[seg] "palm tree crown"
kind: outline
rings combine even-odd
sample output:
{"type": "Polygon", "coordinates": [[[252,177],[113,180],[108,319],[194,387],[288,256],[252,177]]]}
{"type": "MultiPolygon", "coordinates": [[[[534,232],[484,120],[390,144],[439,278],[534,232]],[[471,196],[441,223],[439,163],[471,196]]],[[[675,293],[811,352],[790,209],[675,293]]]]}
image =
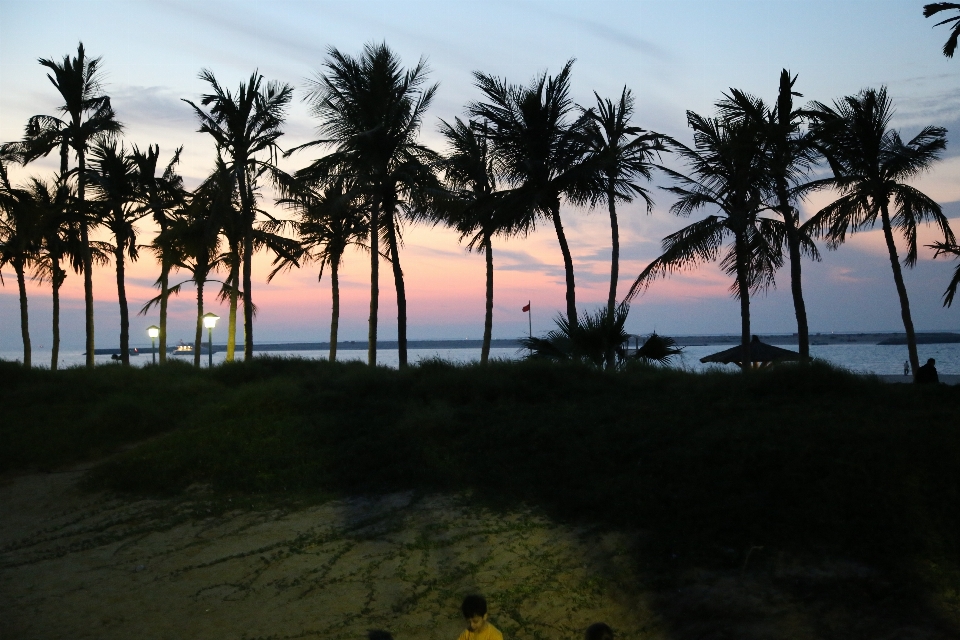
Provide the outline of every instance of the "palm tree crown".
{"type": "MultiPolygon", "coordinates": [[[[956,50],[960,36],[960,14],[943,20],[934,25],[938,26],[952,23],[952,27],[950,35],[944,45],[942,50],[945,57],[952,58],[956,50]]],[[[949,2],[937,2],[924,5],[923,12],[924,17],[928,18],[942,11],[953,10],[960,11],[960,4],[949,2]]]]}

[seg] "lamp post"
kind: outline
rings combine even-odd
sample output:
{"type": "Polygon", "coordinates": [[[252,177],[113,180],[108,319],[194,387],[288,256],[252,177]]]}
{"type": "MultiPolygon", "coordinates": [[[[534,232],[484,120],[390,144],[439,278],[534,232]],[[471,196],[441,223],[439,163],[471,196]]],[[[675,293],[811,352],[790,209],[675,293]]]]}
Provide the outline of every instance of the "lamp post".
{"type": "Polygon", "coordinates": [[[208,353],[209,357],[208,362],[208,368],[212,368],[212,331],[220,317],[212,313],[203,314],[202,318],[204,326],[208,329],[208,353]]]}
{"type": "Polygon", "coordinates": [[[160,328],[152,324],[147,330],[148,335],[151,339],[152,350],[153,360],[153,364],[156,364],[156,350],[155,341],[158,336],[160,332],[160,328]]]}

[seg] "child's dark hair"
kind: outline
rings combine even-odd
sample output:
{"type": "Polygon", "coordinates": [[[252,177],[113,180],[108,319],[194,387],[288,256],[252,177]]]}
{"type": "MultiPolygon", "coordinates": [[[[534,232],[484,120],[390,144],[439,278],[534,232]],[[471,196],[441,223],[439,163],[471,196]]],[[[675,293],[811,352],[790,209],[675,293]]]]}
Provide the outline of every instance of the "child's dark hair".
{"type": "Polygon", "coordinates": [[[585,633],[585,640],[613,640],[614,638],[613,630],[606,624],[602,622],[592,624],[588,627],[585,633]]]}
{"type": "Polygon", "coordinates": [[[461,606],[462,613],[465,619],[469,619],[475,616],[483,616],[487,614],[487,603],[484,597],[477,594],[473,594],[465,597],[461,606]]]}

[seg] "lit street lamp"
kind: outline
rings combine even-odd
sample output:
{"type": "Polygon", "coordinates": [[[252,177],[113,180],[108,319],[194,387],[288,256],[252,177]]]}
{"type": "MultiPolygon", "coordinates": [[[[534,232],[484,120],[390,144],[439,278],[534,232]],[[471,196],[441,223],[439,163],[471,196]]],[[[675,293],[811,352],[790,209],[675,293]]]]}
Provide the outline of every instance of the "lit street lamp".
{"type": "Polygon", "coordinates": [[[212,368],[212,331],[220,317],[212,313],[203,314],[202,318],[204,326],[208,329],[208,353],[209,357],[208,364],[208,368],[212,368]]]}
{"type": "Polygon", "coordinates": [[[156,364],[156,350],[155,341],[158,336],[160,332],[160,328],[152,324],[147,330],[148,335],[151,339],[152,350],[153,354],[153,364],[156,364]]]}

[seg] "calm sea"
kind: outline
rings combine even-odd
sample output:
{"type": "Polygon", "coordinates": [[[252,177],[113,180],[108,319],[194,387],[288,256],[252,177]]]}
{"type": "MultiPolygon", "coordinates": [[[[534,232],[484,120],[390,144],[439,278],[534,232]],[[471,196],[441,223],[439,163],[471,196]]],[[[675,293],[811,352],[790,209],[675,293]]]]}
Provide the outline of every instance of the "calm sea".
{"type": "MultiPolygon", "coordinates": [[[[905,345],[838,344],[810,347],[813,356],[854,371],[884,375],[898,375],[903,373],[903,365],[908,356],[905,345]]],[[[943,374],[960,374],[960,344],[918,345],[921,364],[931,357],[936,359],[938,371],[943,374]]],[[[436,358],[458,363],[479,361],[480,349],[412,349],[407,352],[410,363],[436,358]]],[[[685,347],[682,356],[675,359],[673,366],[694,370],[701,370],[722,365],[703,365],[698,360],[705,355],[731,348],[727,345],[685,347]]],[[[265,354],[272,356],[326,359],[327,351],[272,351],[265,354]]],[[[60,367],[84,365],[85,360],[81,351],[60,351],[60,367]]],[[[396,350],[383,349],[378,352],[378,364],[394,368],[398,366],[398,354],[396,350]]],[[[522,357],[523,353],[511,348],[491,349],[491,358],[514,359],[522,357]]],[[[50,349],[35,349],[32,355],[35,366],[50,367],[50,349]]],[[[366,351],[350,351],[338,352],[338,360],[366,360],[366,351]]],[[[22,360],[22,351],[0,351],[0,360],[22,360]]],[[[140,366],[151,363],[151,355],[131,356],[131,363],[140,366]]],[[[109,355],[96,356],[97,363],[108,364],[112,362],[109,355]]],[[[215,364],[223,362],[225,353],[215,353],[213,359],[215,364]]],[[[204,353],[201,363],[206,366],[208,357],[204,353]]],[[[725,369],[734,370],[734,365],[727,365],[725,369]]],[[[192,363],[192,356],[183,359],[192,363]]]]}

